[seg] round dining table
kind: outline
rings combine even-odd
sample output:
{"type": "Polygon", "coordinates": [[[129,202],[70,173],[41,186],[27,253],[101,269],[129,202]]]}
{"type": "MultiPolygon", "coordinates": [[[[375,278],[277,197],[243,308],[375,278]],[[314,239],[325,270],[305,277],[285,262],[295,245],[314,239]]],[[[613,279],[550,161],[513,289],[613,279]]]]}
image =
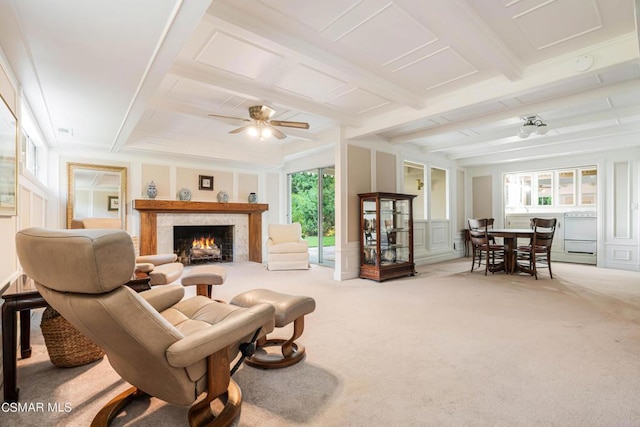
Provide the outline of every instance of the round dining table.
{"type": "Polygon", "coordinates": [[[490,236],[503,238],[505,250],[504,268],[507,273],[514,273],[517,271],[518,267],[516,260],[516,256],[517,238],[524,238],[531,239],[534,233],[533,229],[488,229],[488,235],[490,236]]]}

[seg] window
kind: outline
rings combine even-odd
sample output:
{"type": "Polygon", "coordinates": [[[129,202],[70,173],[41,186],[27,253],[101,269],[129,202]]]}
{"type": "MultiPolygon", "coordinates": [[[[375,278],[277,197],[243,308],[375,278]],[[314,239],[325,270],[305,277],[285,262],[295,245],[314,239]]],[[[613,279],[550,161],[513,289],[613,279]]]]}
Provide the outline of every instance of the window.
{"type": "Polygon", "coordinates": [[[594,165],[572,169],[539,171],[504,175],[505,207],[510,208],[540,206],[555,206],[559,207],[578,206],[592,206],[596,205],[597,185],[597,169],[594,165]]]}
{"type": "Polygon", "coordinates": [[[587,169],[580,169],[580,199],[579,203],[582,205],[596,205],[597,183],[597,170],[594,168],[589,168],[587,169]]]}
{"type": "Polygon", "coordinates": [[[553,172],[548,172],[544,173],[537,173],[537,205],[541,206],[553,204],[553,172]]]}
{"type": "Polygon", "coordinates": [[[442,220],[443,219],[448,219],[448,200],[447,193],[448,195],[447,171],[439,168],[431,167],[430,170],[430,184],[431,188],[429,201],[430,209],[430,219],[442,220]]]}
{"type": "Polygon", "coordinates": [[[571,206],[575,204],[575,194],[576,190],[575,181],[575,171],[571,170],[572,171],[562,171],[558,172],[558,205],[563,206],[571,206]]]}
{"type": "Polygon", "coordinates": [[[426,179],[424,171],[425,167],[424,165],[412,162],[406,161],[404,163],[404,188],[403,192],[406,194],[412,194],[416,195],[413,204],[413,215],[414,219],[423,220],[427,218],[426,213],[426,192],[425,183],[426,179]]]}
{"type": "Polygon", "coordinates": [[[38,158],[39,152],[37,145],[34,142],[23,129],[24,141],[24,165],[27,171],[28,171],[35,176],[38,176],[39,166],[38,158]]]}
{"type": "Polygon", "coordinates": [[[505,190],[506,206],[508,207],[531,206],[531,197],[532,175],[527,174],[521,175],[507,174],[505,177],[505,190]]]}

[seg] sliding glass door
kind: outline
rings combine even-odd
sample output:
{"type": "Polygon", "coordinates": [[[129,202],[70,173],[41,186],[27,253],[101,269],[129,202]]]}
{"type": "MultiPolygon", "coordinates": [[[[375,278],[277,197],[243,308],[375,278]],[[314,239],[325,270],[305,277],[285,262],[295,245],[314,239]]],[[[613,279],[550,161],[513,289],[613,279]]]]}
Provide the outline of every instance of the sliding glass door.
{"type": "Polygon", "coordinates": [[[333,266],[335,262],[335,183],[333,166],[294,173],[289,175],[290,201],[290,217],[292,222],[297,222],[301,224],[303,237],[309,242],[310,262],[318,264],[333,266]]]}

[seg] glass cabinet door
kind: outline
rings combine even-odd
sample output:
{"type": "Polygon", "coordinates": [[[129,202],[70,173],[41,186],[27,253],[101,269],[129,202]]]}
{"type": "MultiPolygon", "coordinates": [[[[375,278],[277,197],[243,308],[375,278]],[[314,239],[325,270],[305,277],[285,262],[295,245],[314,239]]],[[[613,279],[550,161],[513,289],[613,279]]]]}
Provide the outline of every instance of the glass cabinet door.
{"type": "Polygon", "coordinates": [[[363,223],[362,227],[363,233],[362,239],[363,245],[363,251],[362,258],[364,264],[373,265],[378,265],[379,263],[377,249],[377,238],[378,234],[377,221],[377,205],[375,199],[362,199],[363,219],[363,223]]]}
{"type": "Polygon", "coordinates": [[[405,262],[409,262],[409,253],[408,249],[409,241],[409,200],[399,200],[381,199],[381,205],[380,216],[383,226],[381,229],[381,261],[383,265],[388,264],[405,262]]]}
{"type": "Polygon", "coordinates": [[[413,240],[412,234],[413,230],[412,205],[415,195],[388,193],[365,193],[359,195],[360,199],[361,215],[360,221],[361,227],[361,250],[360,277],[367,278],[379,281],[415,274],[415,267],[412,250],[413,240]]]}

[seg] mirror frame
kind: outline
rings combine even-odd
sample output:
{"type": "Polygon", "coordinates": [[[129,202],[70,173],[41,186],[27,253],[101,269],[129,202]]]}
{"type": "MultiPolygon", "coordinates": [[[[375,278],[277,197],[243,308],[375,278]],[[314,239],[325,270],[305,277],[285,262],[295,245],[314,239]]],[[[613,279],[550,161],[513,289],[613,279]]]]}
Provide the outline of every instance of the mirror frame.
{"type": "Polygon", "coordinates": [[[127,190],[127,168],[125,167],[69,162],[67,165],[67,202],[66,225],[67,230],[71,228],[72,221],[74,214],[75,191],[74,180],[74,171],[78,169],[85,169],[97,171],[112,172],[116,173],[120,175],[120,210],[121,228],[126,230],[127,190]]]}

